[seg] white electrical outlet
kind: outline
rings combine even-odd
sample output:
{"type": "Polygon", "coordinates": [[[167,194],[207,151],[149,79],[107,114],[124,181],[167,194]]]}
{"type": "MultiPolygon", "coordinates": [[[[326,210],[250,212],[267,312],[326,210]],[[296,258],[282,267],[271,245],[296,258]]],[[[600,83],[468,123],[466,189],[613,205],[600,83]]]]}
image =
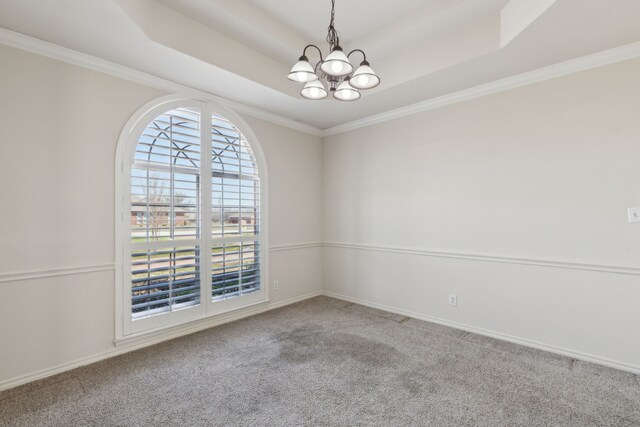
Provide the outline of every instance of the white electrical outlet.
{"type": "Polygon", "coordinates": [[[457,295],[455,294],[450,294],[449,297],[449,305],[456,306],[457,306],[457,295]]]}
{"type": "Polygon", "coordinates": [[[628,219],[629,223],[640,223],[640,208],[635,207],[637,208],[628,208],[628,219]]]}
{"type": "Polygon", "coordinates": [[[273,289],[276,290],[277,290],[279,285],[279,281],[278,280],[274,280],[273,283],[273,289]]]}

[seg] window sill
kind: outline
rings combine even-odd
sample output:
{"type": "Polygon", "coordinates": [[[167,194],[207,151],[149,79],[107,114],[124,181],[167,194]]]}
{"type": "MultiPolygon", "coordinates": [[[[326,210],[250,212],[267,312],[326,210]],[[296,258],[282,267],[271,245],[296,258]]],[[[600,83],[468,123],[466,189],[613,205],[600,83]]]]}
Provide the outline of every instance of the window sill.
{"type": "Polygon", "coordinates": [[[133,347],[138,348],[197,332],[211,327],[248,317],[274,308],[276,308],[269,304],[270,300],[265,298],[240,308],[234,309],[214,315],[186,322],[179,325],[157,329],[139,332],[116,338],[113,342],[116,347],[133,347]]]}

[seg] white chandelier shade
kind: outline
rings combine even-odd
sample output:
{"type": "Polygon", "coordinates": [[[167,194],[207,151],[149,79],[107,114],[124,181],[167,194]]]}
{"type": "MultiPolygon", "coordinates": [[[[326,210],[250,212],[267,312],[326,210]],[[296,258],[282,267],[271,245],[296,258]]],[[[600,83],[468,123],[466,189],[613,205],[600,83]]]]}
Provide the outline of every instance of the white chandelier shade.
{"type": "Polygon", "coordinates": [[[348,75],[353,71],[353,67],[349,61],[348,57],[343,53],[342,49],[338,46],[327,56],[326,60],[322,63],[320,67],[322,71],[326,74],[330,76],[336,77],[340,77],[348,75]]]}
{"type": "Polygon", "coordinates": [[[302,90],[301,93],[302,96],[308,99],[317,100],[323,99],[327,97],[328,93],[322,82],[319,80],[315,80],[307,83],[302,90]]]}
{"type": "Polygon", "coordinates": [[[380,84],[380,79],[365,60],[355,71],[350,79],[351,86],[357,89],[369,89],[375,87],[380,84]]]}
{"type": "Polygon", "coordinates": [[[351,81],[347,79],[340,83],[334,93],[334,98],[343,101],[354,101],[360,98],[361,94],[351,86],[350,82],[351,81]]]}
{"type": "Polygon", "coordinates": [[[293,81],[305,83],[311,81],[319,79],[314,69],[308,61],[308,57],[302,56],[296,64],[292,68],[287,78],[293,81]]]}

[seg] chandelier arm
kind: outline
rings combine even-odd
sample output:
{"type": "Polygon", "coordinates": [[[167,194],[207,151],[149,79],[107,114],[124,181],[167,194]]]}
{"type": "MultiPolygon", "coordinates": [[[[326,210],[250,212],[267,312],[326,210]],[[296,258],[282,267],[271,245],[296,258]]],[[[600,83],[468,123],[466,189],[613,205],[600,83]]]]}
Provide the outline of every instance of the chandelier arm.
{"type": "Polygon", "coordinates": [[[368,65],[368,61],[367,61],[365,52],[363,50],[359,49],[355,49],[353,50],[347,54],[347,58],[348,57],[352,54],[356,52],[360,52],[363,56],[363,63],[364,65],[368,65]]]}
{"type": "Polygon", "coordinates": [[[306,50],[311,47],[314,47],[318,52],[320,57],[320,61],[323,62],[324,62],[323,55],[322,57],[322,52],[320,49],[320,48],[313,44],[310,44],[306,46],[303,51],[303,56],[306,56],[306,50]]]}

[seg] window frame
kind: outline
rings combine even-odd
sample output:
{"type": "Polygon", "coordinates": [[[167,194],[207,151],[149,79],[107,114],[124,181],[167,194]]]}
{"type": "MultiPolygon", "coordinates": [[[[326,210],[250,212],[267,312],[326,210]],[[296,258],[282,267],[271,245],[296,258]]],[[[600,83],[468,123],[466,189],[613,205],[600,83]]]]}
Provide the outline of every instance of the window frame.
{"type": "MultiPolygon", "coordinates": [[[[141,107],[126,123],[120,135],[116,149],[115,192],[115,256],[116,262],[115,281],[116,287],[115,342],[144,335],[187,323],[220,315],[269,301],[268,258],[268,188],[266,162],[261,146],[255,134],[240,116],[226,107],[207,100],[196,100],[170,95],[153,100],[141,107]],[[202,161],[211,155],[211,143],[210,139],[211,119],[213,115],[221,116],[233,123],[244,136],[255,157],[260,181],[260,193],[258,209],[260,230],[256,240],[259,244],[260,280],[260,290],[244,296],[213,302],[211,295],[211,274],[209,266],[211,262],[211,250],[213,239],[210,233],[202,233],[199,239],[201,251],[200,270],[200,303],[193,307],[173,312],[155,315],[144,319],[133,320],[131,314],[131,283],[130,279],[131,243],[131,168],[139,138],[146,126],[160,115],[176,108],[194,109],[200,112],[202,161]]],[[[203,224],[211,216],[211,179],[202,179],[201,196],[202,207],[201,220],[203,224]]],[[[201,170],[210,171],[210,167],[201,170]]]]}

